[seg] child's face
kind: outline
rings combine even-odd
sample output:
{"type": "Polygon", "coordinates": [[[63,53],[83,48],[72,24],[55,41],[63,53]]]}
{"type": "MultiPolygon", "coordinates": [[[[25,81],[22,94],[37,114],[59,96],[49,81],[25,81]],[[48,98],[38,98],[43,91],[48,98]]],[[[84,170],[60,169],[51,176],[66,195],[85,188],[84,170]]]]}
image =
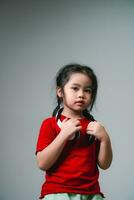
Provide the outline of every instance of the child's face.
{"type": "Polygon", "coordinates": [[[72,112],[81,114],[83,110],[87,109],[90,105],[92,97],[92,82],[90,78],[85,74],[80,73],[76,73],[71,75],[69,80],[65,85],[63,89],[63,92],[61,89],[57,90],[57,93],[60,98],[61,96],[63,100],[64,110],[64,114],[66,110],[68,114],[72,112]]]}

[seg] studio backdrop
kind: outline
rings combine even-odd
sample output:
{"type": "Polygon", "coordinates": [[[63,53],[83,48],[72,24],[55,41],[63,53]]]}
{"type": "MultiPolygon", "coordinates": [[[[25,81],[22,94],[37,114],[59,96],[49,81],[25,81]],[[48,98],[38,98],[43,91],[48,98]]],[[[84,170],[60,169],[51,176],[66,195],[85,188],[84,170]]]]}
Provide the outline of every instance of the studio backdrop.
{"type": "Polygon", "coordinates": [[[134,200],[134,159],[133,152],[134,130],[133,126],[134,100],[134,91],[133,87],[134,83],[134,1],[130,0],[113,0],[109,1],[105,0],[56,0],[4,1],[0,0],[0,5],[0,200],[38,200],[41,185],[43,181],[43,173],[37,166],[35,152],[37,138],[40,126],[44,118],[51,116],[53,109],[56,104],[55,89],[54,80],[57,70],[64,65],[73,62],[87,65],[93,68],[98,78],[99,83],[97,100],[93,112],[94,117],[104,124],[110,134],[112,142],[114,158],[110,169],[105,171],[101,170],[100,181],[101,187],[106,196],[107,200],[134,200]]]}

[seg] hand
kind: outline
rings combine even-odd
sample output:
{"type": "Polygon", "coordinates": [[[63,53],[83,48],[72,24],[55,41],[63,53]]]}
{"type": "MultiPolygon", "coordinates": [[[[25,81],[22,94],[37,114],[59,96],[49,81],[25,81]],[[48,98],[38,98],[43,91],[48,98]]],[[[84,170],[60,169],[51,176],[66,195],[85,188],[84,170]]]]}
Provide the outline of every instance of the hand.
{"type": "Polygon", "coordinates": [[[92,121],[94,122],[90,122],[87,127],[87,131],[86,129],[87,134],[93,135],[94,137],[102,142],[102,141],[106,141],[109,137],[105,129],[101,124],[101,123],[97,121],[92,121]]]}
{"type": "Polygon", "coordinates": [[[75,133],[81,129],[80,121],[77,119],[72,119],[74,118],[69,119],[67,118],[63,120],[61,126],[61,133],[65,135],[67,138],[68,139],[70,140],[74,138],[75,137],[75,133]]]}

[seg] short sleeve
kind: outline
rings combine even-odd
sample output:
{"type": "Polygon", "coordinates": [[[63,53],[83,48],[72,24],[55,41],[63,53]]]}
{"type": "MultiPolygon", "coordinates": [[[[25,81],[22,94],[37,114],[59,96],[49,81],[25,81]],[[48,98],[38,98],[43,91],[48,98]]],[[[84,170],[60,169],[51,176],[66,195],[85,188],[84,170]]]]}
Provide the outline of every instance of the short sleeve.
{"type": "Polygon", "coordinates": [[[46,147],[53,141],[55,133],[53,132],[55,132],[53,126],[54,120],[53,122],[52,118],[47,118],[49,119],[45,119],[42,123],[40,128],[38,137],[36,147],[36,155],[37,153],[37,152],[41,151],[46,147]]]}

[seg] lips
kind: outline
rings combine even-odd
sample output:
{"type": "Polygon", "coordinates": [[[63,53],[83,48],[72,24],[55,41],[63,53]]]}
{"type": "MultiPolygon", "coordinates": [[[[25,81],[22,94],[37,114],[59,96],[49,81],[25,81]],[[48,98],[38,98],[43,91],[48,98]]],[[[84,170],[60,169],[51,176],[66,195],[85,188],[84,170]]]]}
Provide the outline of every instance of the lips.
{"type": "Polygon", "coordinates": [[[76,101],[75,104],[79,105],[83,105],[84,103],[84,101],[76,101]]]}

